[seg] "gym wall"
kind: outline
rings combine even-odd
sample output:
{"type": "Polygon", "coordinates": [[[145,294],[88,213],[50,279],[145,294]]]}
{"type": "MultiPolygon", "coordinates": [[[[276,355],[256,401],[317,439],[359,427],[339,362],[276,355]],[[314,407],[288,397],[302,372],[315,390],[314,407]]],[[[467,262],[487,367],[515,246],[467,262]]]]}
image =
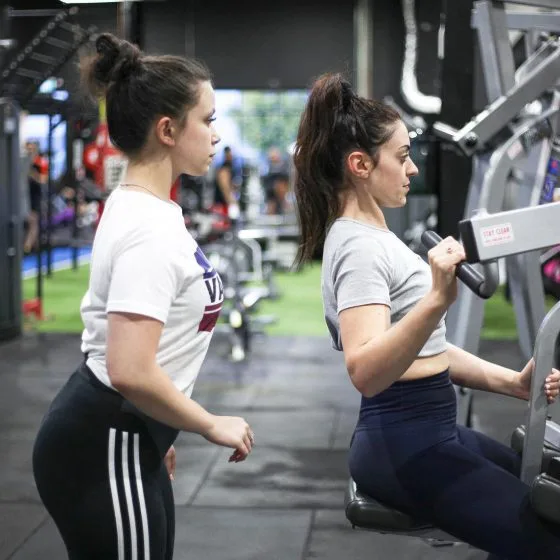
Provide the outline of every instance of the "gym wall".
{"type": "MultiPolygon", "coordinates": [[[[138,4],[142,24],[140,32],[141,45],[150,53],[186,54],[196,56],[206,63],[212,71],[216,88],[256,89],[277,88],[294,89],[307,88],[315,76],[327,71],[344,71],[353,81],[353,2],[340,2],[336,0],[286,0],[275,5],[256,0],[247,0],[235,3],[218,0],[203,2],[195,0],[160,0],[138,4]]],[[[101,31],[115,32],[117,27],[117,3],[79,6],[78,22],[84,26],[94,25],[101,31]]],[[[12,29],[20,44],[25,44],[46,20],[37,18],[21,18],[13,22],[12,29]]],[[[36,1],[20,0],[17,8],[60,8],[62,4],[55,0],[36,1]]],[[[76,85],[76,67],[70,62],[61,73],[72,91],[76,85]]]]}

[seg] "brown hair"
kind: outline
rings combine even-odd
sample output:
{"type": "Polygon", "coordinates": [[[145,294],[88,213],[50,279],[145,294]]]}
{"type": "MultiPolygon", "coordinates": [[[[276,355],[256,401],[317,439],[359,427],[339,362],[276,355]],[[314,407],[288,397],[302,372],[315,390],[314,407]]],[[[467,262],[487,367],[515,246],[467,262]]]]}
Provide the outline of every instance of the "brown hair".
{"type": "Polygon", "coordinates": [[[340,213],[339,193],[345,188],[345,157],[351,150],[360,149],[376,159],[379,147],[389,140],[393,133],[395,123],[400,120],[400,114],[384,103],[359,97],[353,92],[349,83],[339,74],[326,74],[319,78],[313,86],[300,122],[295,149],[294,161],[296,170],[295,193],[302,240],[296,258],[296,266],[311,260],[316,251],[321,248],[328,228],[340,213]]]}
{"type": "Polygon", "coordinates": [[[94,97],[106,97],[107,124],[112,142],[124,153],[130,157],[136,157],[145,145],[149,129],[157,116],[167,116],[177,119],[184,125],[187,111],[197,104],[199,95],[198,88],[199,83],[211,79],[209,71],[199,62],[172,55],[154,56],[147,56],[137,47],[108,33],[103,33],[96,38],[95,45],[96,53],[81,60],[80,64],[82,80],[94,97]]]}

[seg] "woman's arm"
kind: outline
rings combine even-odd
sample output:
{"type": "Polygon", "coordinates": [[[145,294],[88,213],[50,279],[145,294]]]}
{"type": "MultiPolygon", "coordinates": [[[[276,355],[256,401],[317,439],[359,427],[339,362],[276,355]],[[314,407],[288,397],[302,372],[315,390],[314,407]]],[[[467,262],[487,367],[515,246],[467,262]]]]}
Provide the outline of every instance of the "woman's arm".
{"type": "MultiPolygon", "coordinates": [[[[534,365],[532,358],[520,372],[510,369],[482,359],[453,345],[448,343],[448,350],[450,377],[455,384],[467,387],[510,396],[521,399],[529,400],[531,381],[534,365]]],[[[553,403],[560,393],[560,372],[554,368],[546,380],[544,389],[548,402],[553,403]]]]}
{"type": "Polygon", "coordinates": [[[161,322],[145,316],[128,313],[108,313],[107,360],[108,373],[112,384],[123,396],[144,413],[161,422],[177,429],[197,433],[214,443],[236,448],[244,459],[250,451],[252,446],[249,425],[241,418],[212,415],[197,403],[180,392],[156,362],[157,349],[163,326],[161,322]]]}
{"type": "Polygon", "coordinates": [[[510,396],[522,399],[529,397],[519,384],[519,372],[493,363],[480,358],[452,344],[448,343],[449,370],[451,379],[455,384],[466,387],[510,396]]]}
{"type": "Polygon", "coordinates": [[[390,329],[390,311],[386,305],[367,305],[346,309],[339,314],[341,336],[347,370],[355,387],[366,397],[371,397],[381,392],[401,377],[417,358],[420,351],[436,327],[446,310],[448,302],[432,290],[408,313],[390,329]]]}
{"type": "MultiPolygon", "coordinates": [[[[464,251],[457,241],[449,237],[430,250],[428,256],[432,273],[432,288],[404,317],[391,327],[389,307],[378,304],[351,307],[339,313],[340,332],[347,368],[354,385],[365,397],[370,397],[384,390],[403,375],[417,358],[420,351],[435,329],[448,307],[454,300],[457,294],[456,265],[464,259],[464,251]]],[[[356,262],[353,267],[366,266],[356,262]]]]}

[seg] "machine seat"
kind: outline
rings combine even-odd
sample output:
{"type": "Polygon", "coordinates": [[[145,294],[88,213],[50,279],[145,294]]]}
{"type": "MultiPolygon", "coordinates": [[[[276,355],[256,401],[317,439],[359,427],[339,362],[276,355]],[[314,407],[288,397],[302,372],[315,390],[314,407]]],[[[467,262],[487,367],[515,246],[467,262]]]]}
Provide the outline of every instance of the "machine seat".
{"type": "Polygon", "coordinates": [[[352,526],[376,531],[382,533],[395,533],[458,543],[458,539],[447,534],[428,523],[419,521],[404,513],[386,506],[358,490],[355,482],[350,478],[347,491],[345,508],[346,516],[352,526]]]}
{"type": "Polygon", "coordinates": [[[543,518],[556,524],[560,524],[560,458],[557,457],[550,461],[547,471],[538,475],[533,482],[531,489],[531,503],[536,512],[543,518]]]}
{"type": "MultiPolygon", "coordinates": [[[[542,465],[541,470],[545,472],[549,471],[551,463],[554,459],[560,457],[560,450],[553,446],[545,442],[543,448],[542,465]]],[[[526,430],[524,424],[516,428],[511,437],[511,448],[520,455],[522,455],[526,430]]]]}

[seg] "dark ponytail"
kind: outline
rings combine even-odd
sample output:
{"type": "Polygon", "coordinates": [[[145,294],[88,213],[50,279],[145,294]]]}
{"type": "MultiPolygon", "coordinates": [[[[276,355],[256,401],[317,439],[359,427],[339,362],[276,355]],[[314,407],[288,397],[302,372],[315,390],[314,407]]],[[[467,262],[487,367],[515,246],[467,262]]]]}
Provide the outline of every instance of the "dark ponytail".
{"type": "Polygon", "coordinates": [[[339,194],[344,187],[345,157],[351,150],[362,149],[375,159],[379,147],[391,137],[394,125],[400,118],[399,114],[389,106],[377,101],[364,99],[356,95],[348,82],[339,74],[326,74],[318,79],[313,86],[300,122],[295,149],[294,161],[296,170],[295,193],[302,240],[296,258],[297,266],[309,261],[322,246],[327,230],[340,213],[339,194]]]}
{"type": "Polygon", "coordinates": [[[82,81],[91,95],[97,98],[106,97],[107,121],[111,140],[119,149],[130,157],[136,157],[145,145],[151,125],[158,116],[168,116],[184,123],[187,111],[198,102],[198,83],[211,80],[210,72],[199,62],[175,56],[147,56],[137,47],[108,33],[103,33],[95,39],[95,54],[83,58],[80,62],[82,81]]]}

